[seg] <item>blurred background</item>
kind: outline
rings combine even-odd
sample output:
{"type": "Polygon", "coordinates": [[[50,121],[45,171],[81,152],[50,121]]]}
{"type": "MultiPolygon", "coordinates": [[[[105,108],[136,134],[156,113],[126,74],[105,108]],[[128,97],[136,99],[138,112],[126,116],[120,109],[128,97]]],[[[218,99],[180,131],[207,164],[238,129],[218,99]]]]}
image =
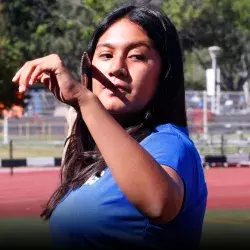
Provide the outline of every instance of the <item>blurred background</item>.
{"type": "MultiPolygon", "coordinates": [[[[54,53],[59,54],[75,76],[79,79],[79,68],[81,56],[87,46],[90,36],[101,19],[116,6],[129,1],[111,0],[72,0],[68,1],[60,0],[28,0],[24,1],[16,0],[0,0],[0,147],[0,158],[12,158],[44,156],[60,157],[67,132],[67,125],[65,117],[68,107],[60,102],[38,82],[26,94],[20,94],[11,80],[18,68],[28,60],[54,53]],[[10,153],[10,141],[12,149],[10,153]]],[[[147,1],[135,1],[136,2],[151,3],[157,5],[167,14],[178,29],[183,52],[186,88],[186,104],[190,134],[196,145],[203,159],[208,155],[217,156],[226,155],[229,160],[240,162],[249,161],[250,149],[250,99],[249,95],[250,51],[250,0],[222,0],[218,1],[210,0],[157,0],[147,1]]]]}
{"type": "MultiPolygon", "coordinates": [[[[0,245],[7,246],[15,245],[17,250],[22,246],[35,246],[50,245],[48,225],[39,218],[41,208],[58,184],[58,168],[41,167],[43,157],[56,157],[55,165],[59,166],[68,127],[65,116],[69,106],[59,102],[43,85],[37,83],[24,94],[20,94],[12,81],[15,72],[27,61],[53,53],[58,53],[78,80],[81,56],[86,49],[90,36],[101,19],[115,7],[129,1],[110,0],[0,0],[0,198],[0,245]],[[25,162],[28,166],[32,162],[35,168],[21,168],[25,162]],[[12,169],[14,160],[19,161],[19,168],[12,169]],[[12,168],[4,168],[2,162],[13,162],[5,166],[12,168]],[[27,162],[21,159],[32,157],[32,161],[27,162]]],[[[229,246],[238,249],[250,249],[249,233],[250,229],[250,180],[249,175],[250,167],[250,98],[249,94],[250,76],[250,0],[145,0],[136,2],[151,3],[159,6],[170,18],[178,30],[183,53],[186,89],[186,105],[190,135],[199,151],[205,167],[204,171],[208,186],[208,200],[204,223],[202,245],[207,247],[229,246]]],[[[49,161],[52,166],[53,161],[49,161]]]]}

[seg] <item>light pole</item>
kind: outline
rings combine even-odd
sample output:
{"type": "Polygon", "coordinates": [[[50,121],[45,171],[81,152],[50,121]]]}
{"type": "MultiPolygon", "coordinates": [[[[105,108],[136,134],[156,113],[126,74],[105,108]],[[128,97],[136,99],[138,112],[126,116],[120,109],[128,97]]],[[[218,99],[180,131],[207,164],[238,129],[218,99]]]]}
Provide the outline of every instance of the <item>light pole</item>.
{"type": "Polygon", "coordinates": [[[220,83],[218,82],[217,75],[217,59],[221,52],[221,48],[217,46],[212,46],[208,48],[209,53],[212,60],[212,67],[214,75],[214,80],[215,94],[212,99],[212,108],[213,106],[215,108],[216,109],[211,111],[215,111],[218,115],[220,112],[220,83]]]}
{"type": "Polygon", "coordinates": [[[4,116],[3,131],[3,143],[4,145],[8,144],[8,116],[6,113],[4,116]]]}

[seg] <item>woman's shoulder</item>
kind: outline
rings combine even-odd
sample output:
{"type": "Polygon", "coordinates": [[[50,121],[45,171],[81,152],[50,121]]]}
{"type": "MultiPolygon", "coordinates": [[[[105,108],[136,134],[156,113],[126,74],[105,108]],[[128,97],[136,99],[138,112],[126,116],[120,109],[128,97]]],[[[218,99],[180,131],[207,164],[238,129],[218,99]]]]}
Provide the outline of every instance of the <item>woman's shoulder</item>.
{"type": "Polygon", "coordinates": [[[172,123],[168,123],[166,124],[162,124],[155,127],[155,132],[158,133],[166,133],[175,135],[182,136],[189,138],[189,134],[188,129],[186,126],[179,126],[172,123]]]}
{"type": "Polygon", "coordinates": [[[162,124],[155,127],[151,134],[150,134],[140,143],[143,145],[147,145],[148,143],[159,142],[157,143],[167,144],[171,143],[173,147],[173,144],[177,144],[178,147],[182,145],[183,144],[189,147],[193,147],[194,145],[192,141],[189,136],[188,128],[186,127],[177,126],[177,125],[170,123],[166,123],[168,124],[162,124]]]}
{"type": "Polygon", "coordinates": [[[156,127],[152,133],[148,136],[140,143],[142,147],[148,151],[154,158],[164,165],[172,166],[175,168],[179,168],[183,164],[188,162],[192,165],[200,161],[199,154],[193,142],[189,137],[188,131],[186,127],[180,127],[173,124],[165,124],[156,127]]]}
{"type": "Polygon", "coordinates": [[[189,137],[187,128],[177,126],[173,124],[167,124],[163,125],[157,126],[153,132],[140,143],[154,158],[160,165],[164,165],[169,167],[173,169],[177,172],[184,182],[187,192],[186,198],[191,199],[193,192],[202,193],[202,195],[206,195],[206,188],[203,168],[201,160],[199,153],[191,139],[189,137]],[[194,183],[199,183],[200,186],[195,191],[194,183]]]}

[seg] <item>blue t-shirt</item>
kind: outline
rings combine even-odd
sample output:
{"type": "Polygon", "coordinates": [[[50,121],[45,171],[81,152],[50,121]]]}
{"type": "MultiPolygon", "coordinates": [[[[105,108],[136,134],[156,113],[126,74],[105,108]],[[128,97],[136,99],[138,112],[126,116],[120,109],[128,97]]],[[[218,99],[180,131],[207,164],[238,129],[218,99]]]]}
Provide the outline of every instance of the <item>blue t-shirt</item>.
{"type": "Polygon", "coordinates": [[[207,196],[207,189],[200,157],[193,143],[189,138],[188,133],[186,128],[176,126],[172,124],[158,125],[155,130],[140,143],[156,160],[159,164],[168,166],[176,170],[184,182],[185,190],[184,202],[180,213],[171,222],[164,224],[157,224],[153,223],[147,218],[141,214],[138,210],[125,196],[117,184],[111,173],[110,169],[106,168],[103,175],[99,179],[95,178],[89,181],[77,189],[68,193],[55,209],[50,219],[50,227],[52,236],[54,240],[63,246],[69,245],[74,246],[79,246],[92,249],[118,249],[125,246],[137,246],[137,248],[162,249],[179,249],[182,245],[187,249],[198,245],[200,241],[203,221],[206,206],[207,196]]]}

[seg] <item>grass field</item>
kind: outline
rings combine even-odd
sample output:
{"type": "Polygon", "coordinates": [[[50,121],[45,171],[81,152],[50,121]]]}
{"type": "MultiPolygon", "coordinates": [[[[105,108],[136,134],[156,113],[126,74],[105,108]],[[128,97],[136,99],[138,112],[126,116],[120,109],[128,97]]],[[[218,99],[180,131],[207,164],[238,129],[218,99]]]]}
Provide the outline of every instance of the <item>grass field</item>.
{"type": "Polygon", "coordinates": [[[230,248],[241,249],[250,249],[250,210],[220,210],[218,211],[207,211],[205,217],[203,233],[203,238],[201,244],[201,246],[212,248],[214,247],[217,249],[218,246],[222,247],[226,249],[230,248]]]}
{"type": "MultiPolygon", "coordinates": [[[[62,153],[64,140],[66,139],[65,134],[57,134],[59,135],[45,133],[40,135],[41,134],[30,134],[27,136],[22,133],[18,135],[10,135],[8,139],[12,139],[13,143],[13,158],[36,157],[39,155],[41,157],[60,157],[62,153]]],[[[249,155],[250,151],[249,142],[250,134],[246,133],[242,134],[232,133],[234,134],[224,134],[223,154],[248,153],[249,155]]],[[[203,142],[203,137],[194,133],[190,133],[190,137],[195,143],[201,155],[212,154],[221,154],[221,134],[213,134],[208,136],[209,140],[203,142]]],[[[3,135],[0,133],[0,158],[9,158],[9,145],[1,145],[1,143],[3,140],[3,135]]]]}
{"type": "MultiPolygon", "coordinates": [[[[13,147],[13,151],[12,156],[14,158],[39,157],[61,157],[63,150],[63,145],[59,145],[51,146],[52,145],[44,146],[39,146],[33,145],[28,146],[15,145],[14,143],[13,147]]],[[[7,145],[5,146],[0,147],[0,158],[3,158],[8,159],[10,155],[9,148],[7,145]]]]}
{"type": "MultiPolygon", "coordinates": [[[[223,249],[228,249],[229,246],[238,248],[235,249],[250,249],[250,241],[249,237],[250,233],[250,210],[235,210],[225,211],[219,210],[221,211],[207,211],[205,218],[203,232],[203,236],[201,244],[201,249],[210,249],[219,247],[223,249]]],[[[25,218],[0,218],[0,247],[3,246],[14,247],[28,249],[33,247],[45,249],[52,247],[51,241],[48,228],[48,223],[44,222],[39,217],[29,217],[25,218]]]]}
{"type": "Polygon", "coordinates": [[[11,248],[18,248],[25,249],[31,247],[37,247],[46,249],[51,246],[50,237],[48,227],[48,223],[44,222],[38,217],[28,217],[24,218],[0,218],[0,248],[4,247],[11,248]]]}

